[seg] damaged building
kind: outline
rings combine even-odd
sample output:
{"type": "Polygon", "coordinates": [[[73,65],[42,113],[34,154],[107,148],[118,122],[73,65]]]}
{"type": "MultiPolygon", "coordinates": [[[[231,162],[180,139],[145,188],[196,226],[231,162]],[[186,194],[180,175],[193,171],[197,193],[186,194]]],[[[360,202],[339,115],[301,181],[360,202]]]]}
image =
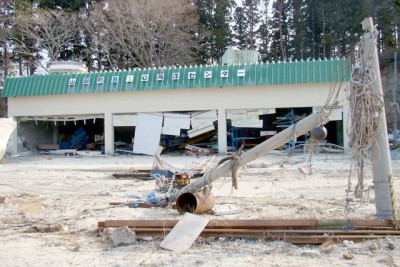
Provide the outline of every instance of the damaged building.
{"type": "MultiPolygon", "coordinates": [[[[11,153],[16,154],[28,150],[55,150],[112,154],[117,153],[154,155],[160,151],[175,151],[182,150],[188,145],[220,153],[236,150],[243,143],[247,148],[256,145],[295,123],[324,105],[330,97],[333,87],[340,85],[344,88],[350,77],[350,61],[346,58],[325,60],[296,61],[290,62],[228,64],[205,66],[171,67],[99,72],[86,72],[79,64],[64,63],[60,65],[54,64],[50,74],[25,77],[12,77],[6,79],[1,97],[8,97],[8,116],[14,118],[18,125],[17,130],[13,133],[9,144],[11,153]]],[[[331,115],[331,121],[327,124],[328,134],[327,142],[344,147],[348,146],[345,132],[348,107],[345,100],[344,90],[340,90],[339,107],[331,115]]],[[[306,137],[298,137],[290,142],[288,146],[295,146],[306,141],[306,137]]]]}

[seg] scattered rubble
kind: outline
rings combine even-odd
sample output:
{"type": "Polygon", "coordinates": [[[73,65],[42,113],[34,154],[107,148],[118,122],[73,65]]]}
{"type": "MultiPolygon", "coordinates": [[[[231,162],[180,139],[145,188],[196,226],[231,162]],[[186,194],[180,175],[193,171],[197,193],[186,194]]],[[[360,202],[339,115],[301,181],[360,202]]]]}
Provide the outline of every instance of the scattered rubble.
{"type": "Polygon", "coordinates": [[[115,246],[124,246],[134,244],[136,241],[136,234],[130,230],[129,229],[129,228],[125,226],[126,227],[121,227],[117,228],[113,231],[111,236],[115,246]]]}
{"type": "Polygon", "coordinates": [[[317,250],[304,250],[301,252],[301,256],[314,257],[320,257],[321,255],[321,253],[317,250]]]}
{"type": "Polygon", "coordinates": [[[50,224],[38,224],[30,226],[28,230],[24,231],[27,233],[50,233],[63,231],[63,229],[61,225],[57,224],[53,224],[49,223],[50,224]]]}
{"type": "Polygon", "coordinates": [[[354,257],[351,253],[346,252],[343,254],[343,258],[347,260],[351,260],[355,258],[354,257]]]}
{"type": "MultiPolygon", "coordinates": [[[[146,203],[139,204],[134,210],[127,203],[154,197],[159,198],[163,193],[155,191],[155,180],[125,179],[110,179],[110,174],[116,171],[105,164],[99,168],[110,171],[100,172],[95,162],[105,160],[100,158],[84,159],[91,164],[84,167],[80,163],[83,159],[69,158],[75,165],[73,169],[60,164],[62,156],[54,156],[50,163],[43,154],[41,160],[33,159],[24,164],[21,157],[11,160],[22,163],[13,165],[7,163],[0,173],[2,196],[6,197],[4,204],[0,205],[2,249],[6,251],[2,260],[5,265],[23,265],[28,259],[33,260],[39,265],[61,265],[67,256],[69,265],[117,265],[122,266],[143,264],[157,266],[167,265],[175,266],[194,265],[201,261],[203,265],[246,266],[286,266],[297,265],[308,266],[348,264],[358,266],[375,265],[396,266],[398,260],[400,239],[395,236],[382,236],[372,240],[352,241],[335,240],[327,230],[320,230],[326,234],[320,245],[293,245],[284,239],[252,238],[227,236],[226,232],[238,230],[219,231],[224,237],[200,235],[187,251],[178,253],[162,249],[158,246],[173,227],[168,224],[168,220],[178,221],[183,217],[176,210],[148,205],[147,209],[140,208],[146,203]],[[136,233],[135,242],[128,246],[116,245],[112,237],[115,228],[107,227],[95,231],[96,222],[104,220],[146,220],[142,228],[128,228],[136,233]],[[19,202],[40,204],[42,211],[38,213],[20,211],[19,202]],[[150,228],[153,221],[161,222],[156,235],[143,234],[144,228],[150,228]],[[91,216],[82,216],[82,211],[92,211],[91,216]],[[344,253],[353,258],[346,261],[344,253]],[[99,197],[98,192],[105,192],[104,196],[99,197]],[[22,248],[28,256],[20,254],[22,248]],[[58,170],[51,169],[53,163],[58,170]]],[[[343,216],[341,193],[348,181],[337,177],[345,177],[347,165],[338,162],[343,156],[320,156],[324,161],[314,163],[321,171],[299,177],[299,169],[287,163],[287,169],[275,172],[283,157],[279,155],[271,155],[253,164],[239,176],[241,187],[232,193],[229,177],[213,184],[216,202],[213,210],[218,210],[219,206],[230,205],[238,209],[240,213],[218,215],[214,212],[199,216],[226,223],[239,218],[249,218],[250,222],[258,218],[283,219],[288,223],[295,219],[313,218],[316,208],[321,210],[317,218],[342,219],[346,224],[337,222],[337,226],[347,226],[347,217],[343,216]],[[276,190],[274,198],[271,194],[272,190],[276,190]],[[262,162],[269,162],[266,167],[262,162]]],[[[201,163],[203,168],[212,157],[196,159],[192,157],[166,158],[172,164],[178,166],[177,171],[192,171],[201,163]]],[[[106,161],[117,162],[119,170],[132,168],[132,160],[137,171],[151,166],[152,160],[145,161],[141,158],[109,157],[106,161]]],[[[351,218],[373,219],[374,205],[369,205],[350,213],[351,218]]],[[[298,162],[302,155],[292,155],[298,162]]],[[[399,172],[396,164],[394,174],[399,172]]],[[[286,236],[295,234],[289,231],[286,236]]]]}

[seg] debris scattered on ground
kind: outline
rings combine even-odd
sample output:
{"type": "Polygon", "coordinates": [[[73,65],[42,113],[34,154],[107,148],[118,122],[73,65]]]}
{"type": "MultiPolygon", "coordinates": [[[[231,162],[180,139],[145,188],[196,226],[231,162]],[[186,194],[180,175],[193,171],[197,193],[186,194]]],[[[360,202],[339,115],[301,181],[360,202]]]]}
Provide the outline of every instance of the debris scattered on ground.
{"type": "Polygon", "coordinates": [[[191,155],[202,155],[207,156],[211,154],[211,151],[209,149],[203,148],[196,146],[190,145],[186,145],[185,148],[187,153],[191,155]]]}
{"type": "Polygon", "coordinates": [[[42,207],[39,202],[26,202],[20,201],[19,204],[19,209],[26,212],[33,213],[38,213],[42,212],[42,207]]]}
{"type": "Polygon", "coordinates": [[[321,253],[317,250],[303,250],[301,253],[302,256],[313,257],[320,257],[321,255],[321,253]]]}
{"type": "Polygon", "coordinates": [[[236,206],[229,204],[225,204],[223,205],[215,205],[213,209],[212,210],[214,215],[220,216],[221,215],[228,215],[235,214],[239,213],[239,211],[236,206]]]}
{"type": "Polygon", "coordinates": [[[355,257],[350,253],[347,252],[343,254],[343,258],[347,260],[351,260],[355,257]]]}
{"type": "Polygon", "coordinates": [[[113,178],[118,179],[132,179],[145,180],[149,180],[153,179],[150,174],[151,171],[149,170],[129,170],[128,172],[118,173],[114,173],[112,174],[113,178]]]}
{"type": "MultiPolygon", "coordinates": [[[[155,180],[125,179],[110,179],[110,175],[134,168],[138,170],[151,170],[154,158],[138,156],[90,157],[79,158],[53,155],[51,161],[46,160],[48,155],[7,158],[0,171],[1,196],[6,198],[4,203],[0,205],[0,226],[2,265],[7,266],[21,266],[34,262],[37,266],[64,265],[67,259],[67,265],[88,266],[138,266],[142,263],[148,266],[196,266],[200,265],[215,266],[294,266],[345,265],[366,266],[398,266],[400,238],[393,235],[376,235],[373,231],[365,230],[367,234],[358,240],[351,241],[337,240],[330,234],[330,230],[318,230],[324,238],[321,245],[297,245],[288,243],[295,240],[280,238],[267,238],[273,233],[267,229],[259,234],[260,238],[248,238],[250,231],[236,228],[214,230],[207,227],[186,252],[181,254],[162,249],[158,246],[174,225],[169,225],[169,220],[174,220],[175,224],[183,217],[177,211],[169,208],[161,208],[149,203],[138,203],[138,209],[130,209],[128,204],[140,199],[145,201],[150,192],[156,192],[158,198],[164,195],[155,189],[155,180]],[[115,247],[111,237],[114,229],[109,226],[95,231],[97,222],[108,220],[143,220],[143,227],[128,227],[136,233],[137,241],[128,247],[115,247]],[[20,211],[19,202],[30,203],[40,203],[42,211],[38,213],[20,211]],[[156,227],[157,234],[144,233],[149,227],[156,227]],[[353,254],[353,260],[344,260],[343,253],[353,254]],[[228,232],[238,232],[242,232],[240,237],[229,236],[228,232]],[[375,243],[380,246],[379,250],[369,250],[375,243]],[[321,257],[316,253],[307,251],[320,251],[321,257]],[[104,196],[99,196],[97,192],[104,192],[104,196]],[[152,222],[159,222],[158,226],[153,226],[152,222]],[[120,203],[113,206],[108,203],[120,203]],[[145,206],[150,208],[140,209],[145,206]]],[[[245,168],[241,168],[239,177],[241,186],[238,191],[231,192],[230,178],[221,179],[213,183],[213,192],[217,206],[227,204],[237,207],[240,212],[236,215],[216,215],[210,212],[205,216],[223,225],[244,217],[253,222],[259,219],[284,220],[285,224],[293,220],[313,218],[341,219],[347,223],[334,226],[348,227],[343,232],[346,238],[356,224],[347,224],[348,219],[359,219],[376,220],[373,199],[369,199],[351,211],[349,215],[344,214],[343,207],[349,167],[349,155],[319,154],[313,161],[313,168],[319,170],[312,175],[304,175],[297,169],[308,159],[302,154],[292,154],[289,162],[284,154],[274,153],[261,158],[245,168]],[[283,161],[285,169],[279,168],[283,161]]],[[[172,171],[192,171],[201,163],[202,169],[212,157],[168,156],[164,158],[176,167],[172,171]]],[[[393,160],[394,177],[398,177],[400,164],[393,160]]],[[[365,186],[373,183],[367,171],[365,186]]],[[[400,180],[394,178],[394,186],[398,188],[400,180]]],[[[290,231],[285,236],[299,235],[290,231]]],[[[217,156],[214,161],[218,162],[221,156],[217,156]]],[[[282,230],[275,228],[275,234],[282,230]]],[[[125,226],[120,224],[112,227],[125,226]]]]}
{"type": "Polygon", "coordinates": [[[375,251],[379,249],[380,247],[380,246],[377,242],[373,242],[373,243],[369,245],[369,249],[372,251],[375,251]]]}
{"type": "Polygon", "coordinates": [[[38,224],[30,226],[28,230],[25,231],[28,233],[49,233],[58,232],[63,230],[62,226],[58,224],[38,224]]]}
{"type": "Polygon", "coordinates": [[[136,241],[136,234],[129,229],[129,228],[125,226],[126,227],[121,227],[117,228],[113,231],[111,236],[115,246],[124,246],[134,244],[136,241]]]}
{"type": "Polygon", "coordinates": [[[181,253],[187,251],[191,247],[193,243],[204,229],[208,223],[209,219],[203,216],[195,215],[190,213],[186,213],[183,217],[175,226],[171,231],[160,244],[160,247],[173,251],[177,253],[181,253]]]}

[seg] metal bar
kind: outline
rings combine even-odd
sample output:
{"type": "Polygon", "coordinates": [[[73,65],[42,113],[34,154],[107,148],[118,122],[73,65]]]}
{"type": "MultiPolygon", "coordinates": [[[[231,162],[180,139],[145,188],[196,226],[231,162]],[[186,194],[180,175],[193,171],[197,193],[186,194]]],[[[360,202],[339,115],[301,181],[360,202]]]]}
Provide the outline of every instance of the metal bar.
{"type": "MultiPolygon", "coordinates": [[[[295,228],[316,228],[318,224],[318,220],[312,219],[298,219],[294,220],[276,219],[267,220],[261,219],[256,219],[254,220],[214,220],[209,222],[206,228],[214,228],[229,229],[233,228],[240,229],[251,229],[274,228],[284,227],[295,228]]],[[[179,220],[106,220],[108,221],[99,222],[98,225],[100,227],[120,227],[125,226],[133,228],[161,228],[165,227],[170,228],[174,227],[179,220]]]]}
{"type": "Polygon", "coordinates": [[[286,237],[282,239],[283,241],[294,244],[299,244],[297,245],[304,244],[312,244],[316,245],[324,243],[327,240],[331,240],[335,242],[341,242],[344,240],[354,241],[356,242],[365,240],[370,239],[378,239],[383,237],[381,236],[340,236],[328,237],[320,236],[316,237],[312,236],[308,236],[304,237],[305,236],[301,236],[299,237],[286,237]]]}
{"type": "MultiPolygon", "coordinates": [[[[223,230],[209,229],[204,229],[200,235],[203,237],[217,237],[240,238],[246,238],[268,240],[283,240],[283,241],[295,244],[321,244],[327,240],[332,240],[336,242],[340,242],[344,240],[358,241],[383,238],[385,236],[398,236],[400,233],[399,231],[390,231],[386,233],[370,234],[366,230],[364,233],[358,232],[354,233],[348,232],[339,232],[336,234],[326,234],[317,232],[316,234],[312,232],[305,233],[301,231],[288,233],[284,232],[277,233],[265,232],[258,230],[251,230],[227,229],[223,230]]],[[[135,229],[136,236],[164,236],[168,234],[171,229],[135,229]]]]}
{"type": "MultiPolygon", "coordinates": [[[[392,229],[400,225],[400,221],[396,220],[364,220],[360,219],[346,220],[332,220],[328,224],[329,220],[303,219],[256,219],[252,220],[211,220],[205,228],[236,229],[254,229],[277,228],[289,228],[293,229],[297,228],[306,229],[316,229],[318,226],[320,230],[322,225],[327,227],[329,226],[333,227],[338,226],[344,227],[348,229],[356,229],[360,230],[365,229],[375,229],[379,227],[381,229],[392,229]]],[[[134,228],[173,228],[179,220],[106,220],[108,221],[99,222],[97,227],[119,227],[126,226],[134,228]]]]}
{"type": "MultiPolygon", "coordinates": [[[[338,230],[327,231],[319,230],[277,230],[247,229],[206,229],[202,230],[204,234],[214,234],[219,235],[224,234],[230,235],[251,234],[263,236],[290,236],[295,234],[298,235],[314,235],[333,236],[344,235],[342,236],[353,235],[359,236],[363,235],[372,236],[374,235],[383,236],[391,235],[389,236],[396,236],[400,235],[400,230],[382,230],[384,231],[364,230],[346,231],[338,230]]],[[[138,234],[157,234],[171,231],[174,228],[134,228],[133,230],[138,234]]]]}

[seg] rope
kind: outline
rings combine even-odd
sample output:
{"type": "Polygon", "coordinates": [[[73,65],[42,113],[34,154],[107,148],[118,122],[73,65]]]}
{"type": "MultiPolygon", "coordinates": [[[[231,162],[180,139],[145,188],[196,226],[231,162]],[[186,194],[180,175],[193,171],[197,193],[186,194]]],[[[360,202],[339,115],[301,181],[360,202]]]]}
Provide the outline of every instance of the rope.
{"type": "Polygon", "coordinates": [[[238,172],[240,160],[240,157],[243,151],[244,145],[242,145],[235,154],[232,155],[224,158],[220,160],[214,169],[216,168],[225,162],[229,162],[226,164],[230,164],[229,169],[230,167],[232,182],[232,189],[238,190],[238,172]]]}
{"type": "MultiPolygon", "coordinates": [[[[357,178],[357,183],[354,189],[354,197],[360,199],[360,205],[363,200],[364,194],[364,168],[366,160],[371,157],[372,146],[376,144],[376,135],[379,128],[380,116],[383,111],[384,104],[379,94],[375,92],[373,84],[376,79],[376,73],[370,67],[373,50],[369,52],[369,60],[363,65],[361,53],[365,50],[365,42],[361,40],[355,53],[355,63],[352,70],[352,74],[349,86],[349,90],[348,98],[350,109],[349,115],[352,123],[347,130],[353,163],[350,171],[347,191],[345,212],[349,213],[349,204],[352,200],[349,195],[351,191],[351,177],[353,168],[357,178]]],[[[374,35],[375,40],[376,42],[376,35],[374,35]]]]}

